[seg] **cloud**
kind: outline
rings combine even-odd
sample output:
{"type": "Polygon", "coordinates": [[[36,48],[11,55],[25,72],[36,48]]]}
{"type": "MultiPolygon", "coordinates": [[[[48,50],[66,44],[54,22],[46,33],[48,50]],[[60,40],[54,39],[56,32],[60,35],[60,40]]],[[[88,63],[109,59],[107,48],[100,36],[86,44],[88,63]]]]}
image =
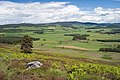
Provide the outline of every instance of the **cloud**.
{"type": "Polygon", "coordinates": [[[28,3],[18,3],[7,1],[0,1],[0,24],[4,24],[21,23],[45,23],[65,21],[72,21],[89,22],[95,22],[99,23],[106,22],[120,22],[120,8],[106,8],[98,7],[88,11],[89,10],[84,10],[84,11],[80,9],[80,8],[75,5],[70,4],[67,2],[50,2],[42,3],[38,2],[28,3]]]}
{"type": "Polygon", "coordinates": [[[120,0],[114,0],[116,1],[120,1],[120,0]]]}

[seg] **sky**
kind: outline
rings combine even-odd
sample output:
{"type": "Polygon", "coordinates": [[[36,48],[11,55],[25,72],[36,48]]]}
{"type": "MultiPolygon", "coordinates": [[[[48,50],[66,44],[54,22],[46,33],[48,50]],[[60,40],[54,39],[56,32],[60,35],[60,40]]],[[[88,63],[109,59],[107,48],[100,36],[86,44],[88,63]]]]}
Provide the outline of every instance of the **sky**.
{"type": "Polygon", "coordinates": [[[0,0],[0,24],[9,24],[26,23],[32,23],[36,24],[41,23],[61,22],[66,21],[72,21],[87,22],[104,23],[120,23],[120,0],[0,0]]]}

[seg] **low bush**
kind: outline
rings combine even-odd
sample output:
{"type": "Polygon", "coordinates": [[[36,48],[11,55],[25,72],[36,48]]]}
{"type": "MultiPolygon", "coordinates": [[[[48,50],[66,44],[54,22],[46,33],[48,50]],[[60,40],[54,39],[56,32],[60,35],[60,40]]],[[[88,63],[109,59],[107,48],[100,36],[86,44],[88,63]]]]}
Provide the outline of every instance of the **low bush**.
{"type": "Polygon", "coordinates": [[[101,57],[104,59],[111,60],[113,58],[109,56],[111,55],[105,55],[101,57]]]}

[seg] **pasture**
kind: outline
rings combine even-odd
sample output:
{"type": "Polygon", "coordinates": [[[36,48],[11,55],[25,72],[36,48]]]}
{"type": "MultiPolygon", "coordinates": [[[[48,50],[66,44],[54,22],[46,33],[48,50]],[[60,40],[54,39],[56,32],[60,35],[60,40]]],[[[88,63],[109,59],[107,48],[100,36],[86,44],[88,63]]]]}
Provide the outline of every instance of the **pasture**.
{"type": "MultiPolygon", "coordinates": [[[[99,48],[114,47],[116,45],[120,44],[119,42],[99,42],[95,40],[100,39],[107,40],[116,39],[120,39],[120,35],[118,34],[109,34],[111,35],[98,33],[96,31],[102,30],[106,31],[110,31],[111,29],[111,28],[89,29],[85,29],[85,27],[79,27],[78,29],[74,29],[69,27],[64,27],[58,26],[54,27],[50,26],[46,27],[28,27],[22,26],[14,29],[18,30],[23,30],[23,32],[17,32],[17,31],[13,33],[8,32],[4,32],[5,35],[8,36],[19,36],[28,35],[35,38],[39,38],[41,39],[33,42],[33,47],[37,49],[42,49],[51,51],[60,53],[66,55],[76,56],[80,57],[82,56],[90,58],[104,59],[106,59],[102,57],[105,55],[107,55],[112,58],[109,60],[115,61],[119,61],[120,59],[120,55],[119,53],[109,52],[99,52],[99,48]],[[89,40],[84,40],[74,41],[72,40],[73,36],[64,36],[64,34],[84,34],[91,35],[87,37],[89,40]],[[43,29],[48,29],[47,31],[46,31],[42,34],[32,33],[36,30],[41,30],[43,29]],[[74,46],[73,50],[72,48],[62,48],[57,46],[66,46],[71,47],[69,46],[74,46]],[[80,48],[81,48],[88,49],[84,51],[79,49],[75,49],[75,47],[80,48]],[[55,29],[53,30],[55,31],[50,31],[49,29],[55,29]],[[87,32],[89,30],[92,32],[87,32]]],[[[8,29],[12,29],[14,28],[5,28],[8,29]]],[[[1,35],[3,33],[2,31],[1,35]]]]}

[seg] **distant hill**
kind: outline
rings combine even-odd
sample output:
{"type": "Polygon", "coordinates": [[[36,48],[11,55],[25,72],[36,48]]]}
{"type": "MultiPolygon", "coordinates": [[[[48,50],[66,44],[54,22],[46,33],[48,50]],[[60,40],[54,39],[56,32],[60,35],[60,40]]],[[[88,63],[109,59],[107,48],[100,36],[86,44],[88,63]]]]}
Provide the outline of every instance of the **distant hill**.
{"type": "Polygon", "coordinates": [[[63,25],[67,24],[70,25],[75,24],[79,25],[83,24],[88,25],[86,24],[91,25],[97,25],[97,23],[84,22],[70,21],[72,22],[61,22],[49,23],[50,24],[59,24],[63,25]]]}
{"type": "Polygon", "coordinates": [[[61,22],[49,23],[49,25],[52,24],[50,25],[54,25],[58,24],[64,26],[78,25],[87,26],[94,26],[92,25],[99,27],[103,26],[110,27],[119,27],[120,29],[120,23],[97,23],[85,22],[81,22],[74,21],[70,22],[61,22]]]}
{"type": "Polygon", "coordinates": [[[33,26],[38,27],[43,26],[41,27],[53,26],[62,25],[60,26],[69,27],[75,25],[82,26],[80,25],[85,26],[94,26],[99,27],[103,26],[110,27],[116,27],[120,28],[120,23],[96,23],[86,22],[82,22],[73,21],[69,22],[57,22],[51,23],[37,24],[27,23],[13,24],[0,25],[0,27],[14,27],[27,26],[33,26]]]}

